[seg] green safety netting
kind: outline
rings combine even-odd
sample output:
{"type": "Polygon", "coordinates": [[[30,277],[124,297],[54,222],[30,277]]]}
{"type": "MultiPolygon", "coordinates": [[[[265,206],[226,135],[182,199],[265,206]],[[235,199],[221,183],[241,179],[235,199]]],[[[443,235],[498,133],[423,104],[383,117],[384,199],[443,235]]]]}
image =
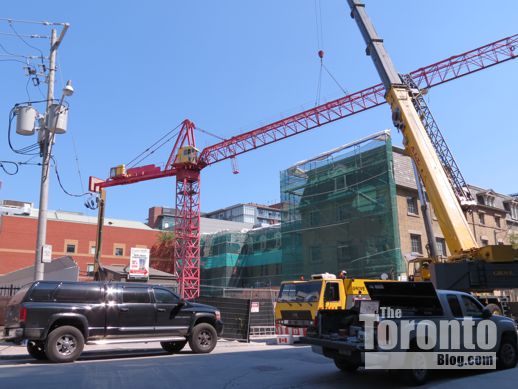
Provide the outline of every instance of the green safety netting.
{"type": "Polygon", "coordinates": [[[238,232],[225,231],[201,236],[201,285],[209,287],[266,287],[278,285],[282,280],[297,279],[324,272],[336,273],[345,269],[350,276],[377,278],[384,272],[393,278],[405,271],[401,254],[397,220],[396,193],[392,164],[392,148],[389,132],[383,132],[295,165],[281,172],[281,200],[283,204],[281,225],[269,226],[238,232]]]}

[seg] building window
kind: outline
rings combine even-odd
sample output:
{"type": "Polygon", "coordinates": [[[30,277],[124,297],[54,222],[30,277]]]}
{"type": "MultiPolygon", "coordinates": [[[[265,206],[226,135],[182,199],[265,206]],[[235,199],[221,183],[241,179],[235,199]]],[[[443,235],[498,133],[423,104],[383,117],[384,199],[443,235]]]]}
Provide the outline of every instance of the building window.
{"type": "Polygon", "coordinates": [[[117,256],[124,256],[124,247],[122,246],[115,246],[114,249],[114,255],[117,256]]]}
{"type": "Polygon", "coordinates": [[[320,216],[319,211],[313,211],[311,212],[310,213],[310,226],[316,226],[320,224],[320,216]]]}
{"type": "Polygon", "coordinates": [[[337,260],[340,261],[347,261],[351,259],[351,251],[350,244],[347,242],[343,242],[339,241],[338,243],[337,241],[337,260]]]}
{"type": "Polygon", "coordinates": [[[447,256],[446,246],[445,239],[443,238],[436,238],[436,245],[438,252],[439,255],[443,256],[447,256]]]}
{"type": "Polygon", "coordinates": [[[484,213],[480,213],[478,214],[479,218],[479,223],[483,225],[485,224],[485,217],[484,213]]]}
{"type": "Polygon", "coordinates": [[[66,253],[68,254],[72,254],[76,253],[76,245],[74,244],[69,244],[71,243],[67,244],[66,245],[66,253]]]}
{"type": "Polygon", "coordinates": [[[501,218],[499,216],[495,216],[495,223],[498,228],[501,228],[501,218]]]}
{"type": "Polygon", "coordinates": [[[94,245],[92,246],[90,246],[90,254],[95,255],[96,250],[96,246],[94,245]]]}
{"type": "Polygon", "coordinates": [[[418,212],[417,199],[414,197],[407,197],[407,212],[410,214],[417,215],[420,213],[418,212]]]}
{"type": "Polygon", "coordinates": [[[345,188],[345,176],[340,176],[336,178],[335,179],[335,186],[336,190],[340,190],[345,188]]]}
{"type": "Polygon", "coordinates": [[[413,252],[422,254],[422,248],[421,235],[415,234],[410,234],[411,246],[411,251],[413,252]]]}
{"type": "Polygon", "coordinates": [[[489,243],[487,239],[483,239],[482,237],[481,242],[482,246],[487,246],[489,243]]]}
{"type": "Polygon", "coordinates": [[[347,205],[342,205],[338,207],[337,214],[337,220],[341,221],[346,220],[348,219],[349,215],[348,208],[350,207],[347,205]]]}
{"type": "Polygon", "coordinates": [[[94,264],[87,264],[87,268],[86,273],[87,271],[87,276],[93,276],[94,274],[94,264]]]}
{"type": "Polygon", "coordinates": [[[312,262],[317,262],[321,261],[321,250],[320,246],[312,246],[314,247],[310,247],[310,257],[312,262]]]}
{"type": "Polygon", "coordinates": [[[494,207],[495,198],[493,196],[489,196],[489,194],[486,198],[486,205],[492,207],[494,207]]]}

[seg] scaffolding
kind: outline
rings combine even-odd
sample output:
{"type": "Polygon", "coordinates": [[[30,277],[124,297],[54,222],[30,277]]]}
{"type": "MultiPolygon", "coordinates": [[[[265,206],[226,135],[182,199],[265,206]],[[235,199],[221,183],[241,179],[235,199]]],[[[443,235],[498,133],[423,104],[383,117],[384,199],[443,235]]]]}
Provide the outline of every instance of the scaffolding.
{"type": "Polygon", "coordinates": [[[228,287],[239,288],[261,288],[279,284],[282,277],[281,225],[272,226],[262,227],[240,232],[234,232],[226,231],[208,235],[203,235],[201,241],[201,280],[202,290],[206,294],[215,295],[217,287],[224,288],[228,287]]]}
{"type": "Polygon", "coordinates": [[[281,200],[283,204],[282,221],[282,271],[284,279],[297,279],[302,276],[307,277],[312,274],[325,272],[336,273],[344,268],[351,277],[377,278],[385,272],[391,279],[406,271],[401,254],[397,219],[396,192],[393,171],[390,131],[384,131],[296,164],[281,173],[281,200]]]}
{"type": "Polygon", "coordinates": [[[397,220],[396,191],[393,173],[392,148],[389,131],[384,131],[296,164],[281,173],[282,224],[236,232],[226,231],[201,236],[201,289],[203,295],[222,295],[221,291],[231,288],[265,288],[276,287],[284,280],[298,279],[302,276],[308,278],[311,274],[327,272],[335,274],[345,269],[351,277],[379,278],[383,272],[393,279],[406,271],[400,249],[399,230],[397,220]]]}

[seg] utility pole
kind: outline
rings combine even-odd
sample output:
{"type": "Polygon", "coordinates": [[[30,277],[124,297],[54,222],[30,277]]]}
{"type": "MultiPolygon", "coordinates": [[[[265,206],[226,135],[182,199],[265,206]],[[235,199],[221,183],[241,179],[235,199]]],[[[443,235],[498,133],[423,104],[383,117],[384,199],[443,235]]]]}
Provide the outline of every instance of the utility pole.
{"type": "Polygon", "coordinates": [[[103,230],[105,209],[106,195],[106,189],[100,188],[99,202],[98,207],[98,222],[96,242],[96,248],[94,260],[94,279],[101,281],[103,277],[103,273],[102,268],[100,262],[100,258],[102,250],[102,244],[103,230]]]}
{"type": "MultiPolygon", "coordinates": [[[[37,235],[34,280],[42,280],[44,277],[44,265],[42,258],[43,247],[46,242],[47,218],[48,195],[50,174],[50,163],[52,147],[54,140],[55,123],[50,123],[49,118],[51,117],[50,112],[56,106],[53,105],[57,50],[69,26],[65,24],[58,39],[56,29],[52,29],[50,49],[49,68],[48,80],[47,103],[44,128],[41,129],[42,135],[40,142],[40,153],[42,157],[42,166],[39,207],[37,235]]],[[[62,100],[60,104],[57,108],[56,119],[61,108],[62,100]]]]}

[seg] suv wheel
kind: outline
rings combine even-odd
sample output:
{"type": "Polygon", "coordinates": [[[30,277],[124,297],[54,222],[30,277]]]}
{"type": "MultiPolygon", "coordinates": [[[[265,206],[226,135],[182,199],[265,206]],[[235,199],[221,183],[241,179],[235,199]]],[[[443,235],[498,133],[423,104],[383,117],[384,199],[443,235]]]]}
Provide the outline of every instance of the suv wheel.
{"type": "Polygon", "coordinates": [[[338,358],[334,358],[334,362],[337,368],[345,372],[352,372],[356,371],[359,367],[359,364],[358,364],[354,362],[346,360],[348,359],[338,358]]]}
{"type": "Polygon", "coordinates": [[[41,341],[34,341],[30,340],[32,341],[28,341],[27,346],[28,353],[34,358],[38,360],[45,360],[48,358],[47,357],[44,350],[44,343],[41,341]]]}
{"type": "Polygon", "coordinates": [[[45,353],[52,362],[63,363],[75,361],[80,355],[84,346],[84,338],[82,333],[76,327],[70,326],[62,326],[54,329],[48,336],[45,345],[45,353]]]}
{"type": "Polygon", "coordinates": [[[424,384],[428,380],[430,372],[426,367],[426,358],[425,353],[414,350],[410,350],[413,352],[413,356],[411,359],[407,360],[407,364],[410,368],[401,371],[402,378],[405,383],[409,385],[416,386],[424,384]]]}
{"type": "Polygon", "coordinates": [[[516,367],[518,357],[517,352],[517,348],[516,341],[511,338],[504,337],[501,342],[500,348],[497,354],[497,369],[507,369],[516,367]]]}
{"type": "Polygon", "coordinates": [[[215,328],[211,325],[207,323],[201,323],[194,326],[192,333],[189,339],[189,343],[190,347],[194,353],[209,353],[215,348],[217,341],[217,334],[215,328]]]}
{"type": "Polygon", "coordinates": [[[162,342],[160,343],[162,348],[167,352],[172,354],[173,353],[177,353],[181,351],[184,347],[186,345],[187,341],[182,341],[178,342],[162,342]]]}

